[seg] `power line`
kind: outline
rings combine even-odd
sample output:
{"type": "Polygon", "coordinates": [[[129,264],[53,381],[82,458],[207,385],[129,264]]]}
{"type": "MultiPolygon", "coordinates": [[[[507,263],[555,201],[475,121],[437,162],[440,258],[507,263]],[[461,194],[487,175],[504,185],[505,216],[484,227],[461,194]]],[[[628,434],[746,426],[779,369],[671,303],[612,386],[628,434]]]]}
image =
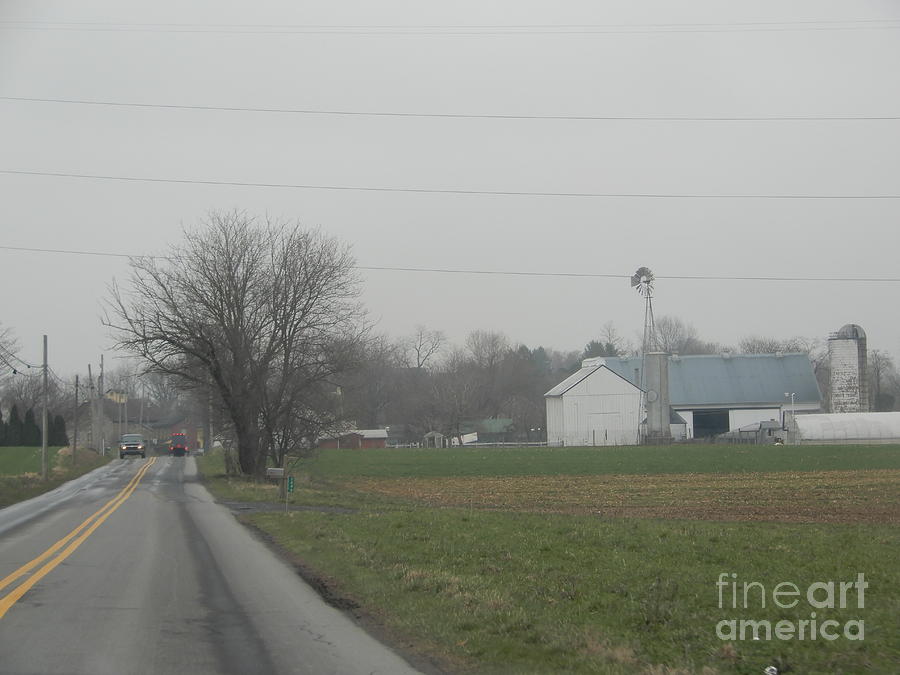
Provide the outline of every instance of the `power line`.
{"type": "Polygon", "coordinates": [[[30,369],[39,367],[25,361],[19,357],[10,349],[4,345],[0,344],[0,357],[4,357],[4,362],[6,362],[6,359],[12,359],[20,363],[25,367],[30,369]]]}
{"type": "Polygon", "coordinates": [[[8,361],[7,359],[0,355],[0,362],[7,366],[10,370],[12,375],[34,376],[37,373],[26,373],[21,370],[21,367],[15,366],[8,361]]]}
{"type": "MultiPolygon", "coordinates": [[[[617,274],[553,272],[515,271],[489,270],[472,270],[441,268],[374,267],[357,266],[357,269],[366,270],[409,272],[422,272],[456,274],[545,277],[606,278],[631,279],[632,274],[617,274]]],[[[783,282],[861,282],[900,283],[900,277],[801,277],[779,276],[723,276],[701,275],[655,275],[656,279],[679,280],[728,281],[760,281],[783,282]]]]}
{"type": "Polygon", "coordinates": [[[63,388],[67,388],[70,384],[61,377],[48,365],[48,372],[51,377],[55,380],[57,384],[63,388]]]}
{"type": "Polygon", "coordinates": [[[608,23],[551,24],[547,23],[515,24],[297,24],[283,23],[271,24],[172,22],[151,23],[90,21],[53,21],[37,19],[0,20],[0,24],[30,25],[117,26],[189,27],[236,28],[290,28],[313,29],[489,29],[568,28],[622,28],[740,26],[799,25],[829,25],[898,23],[900,18],[878,17],[856,19],[812,19],[777,21],[699,22],[659,22],[638,24],[608,23]]]}
{"type": "Polygon", "coordinates": [[[4,349],[0,354],[0,361],[4,364],[11,370],[13,375],[19,375],[32,376],[36,374],[36,373],[23,372],[23,366],[27,370],[39,367],[31,365],[19,358],[12,352],[4,348],[4,349]],[[22,365],[15,365],[9,361],[11,359],[20,362],[22,365]]]}
{"type": "Polygon", "coordinates": [[[0,22],[0,30],[38,30],[112,32],[222,33],[227,34],[289,34],[417,36],[421,35],[450,36],[617,34],[802,31],[877,30],[900,28],[900,20],[887,18],[878,19],[761,22],[654,23],[646,24],[533,24],[451,25],[412,25],[390,24],[381,25],[251,24],[155,23],[81,22],[9,20],[0,22]]]}
{"type": "Polygon", "coordinates": [[[0,96],[1,101],[63,104],[147,109],[183,110],[288,114],[301,115],[385,117],[412,118],[515,120],[590,121],[710,122],[835,121],[900,121],[900,115],[866,116],[826,115],[822,116],[804,115],[723,116],[664,116],[606,115],[549,115],[470,113],[440,113],[389,111],[377,111],[299,108],[253,107],[131,102],[102,100],[0,96]]]}
{"type": "Polygon", "coordinates": [[[0,245],[0,249],[13,251],[34,252],[49,253],[66,254],[88,256],[98,256],[124,258],[143,257],[165,259],[160,256],[137,256],[128,254],[96,251],[73,250],[63,249],[40,248],[0,245]]]}
{"type": "MultiPolygon", "coordinates": [[[[355,265],[356,270],[373,271],[475,275],[532,277],[630,279],[632,274],[527,271],[408,267],[355,265]]],[[[900,283],[900,277],[846,277],[806,276],[749,276],[707,275],[676,275],[655,275],[656,279],[718,281],[811,282],[893,283],[900,283]]],[[[127,258],[143,258],[171,261],[172,257],[95,251],[72,250],[0,245],[0,250],[47,253],[100,256],[127,258]]]]}
{"type": "Polygon", "coordinates": [[[758,193],[737,194],[687,193],[592,192],[560,191],[489,190],[445,188],[390,187],[351,185],[302,184],[215,180],[209,179],[183,179],[151,177],[121,176],[94,174],[0,169],[0,174],[13,175],[68,178],[127,182],[264,188],[360,192],[491,196],[514,197],[608,198],[627,199],[751,199],[774,200],[891,200],[900,199],[900,194],[872,194],[866,195],[854,194],[788,193],[784,194],[758,193]]]}

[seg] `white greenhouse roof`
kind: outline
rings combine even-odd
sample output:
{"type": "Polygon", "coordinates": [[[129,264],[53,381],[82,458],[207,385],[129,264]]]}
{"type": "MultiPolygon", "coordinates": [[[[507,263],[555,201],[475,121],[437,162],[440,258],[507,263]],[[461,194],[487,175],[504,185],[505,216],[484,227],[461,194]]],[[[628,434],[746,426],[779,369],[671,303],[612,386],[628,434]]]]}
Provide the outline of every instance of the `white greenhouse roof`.
{"type": "Polygon", "coordinates": [[[833,441],[900,440],[900,412],[882,412],[878,413],[852,413],[796,415],[795,424],[801,441],[833,441]]]}

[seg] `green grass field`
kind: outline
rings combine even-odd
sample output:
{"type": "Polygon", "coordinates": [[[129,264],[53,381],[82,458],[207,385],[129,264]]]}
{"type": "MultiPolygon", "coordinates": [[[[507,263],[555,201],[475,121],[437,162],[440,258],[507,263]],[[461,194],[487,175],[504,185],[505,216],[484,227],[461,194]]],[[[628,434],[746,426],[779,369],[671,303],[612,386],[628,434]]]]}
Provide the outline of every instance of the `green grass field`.
{"type": "MultiPolygon", "coordinates": [[[[41,447],[0,447],[0,476],[18,475],[28,473],[41,473],[41,447]]],[[[49,456],[54,456],[59,448],[48,449],[49,456]]]]}
{"type": "MultiPolygon", "coordinates": [[[[801,447],[695,446],[658,448],[572,449],[326,451],[300,465],[311,481],[299,480],[292,503],[349,506],[353,512],[259,513],[246,517],[323,578],[333,592],[355,601],[401,643],[429,656],[450,672],[495,673],[720,673],[759,674],[772,664],[782,673],[900,673],[900,447],[801,447]],[[854,582],[862,572],[869,585],[860,608],[851,588],[845,608],[815,608],[804,594],[812,583],[854,582]],[[730,620],[785,622],[795,630],[791,640],[750,632],[720,640],[716,627],[730,620]],[[810,622],[813,611],[818,626],[839,627],[837,640],[823,637],[796,639],[802,621],[810,622]],[[776,607],[772,593],[780,583],[794,583],[803,595],[793,608],[776,607]],[[722,574],[735,574],[738,603],[732,603],[731,586],[716,586],[722,574]],[[850,640],[840,631],[857,627],[862,620],[864,640],[850,640]],[[741,592],[743,582],[752,582],[745,607],[741,592]],[[767,592],[764,608],[757,591],[767,592]],[[818,518],[820,511],[840,518],[818,518]]],[[[201,460],[210,488],[231,498],[258,501],[277,498],[275,488],[221,477],[214,457],[201,460]]]]}
{"type": "Polygon", "coordinates": [[[351,476],[383,477],[559,475],[727,473],[886,469],[900,469],[900,446],[783,446],[705,445],[675,445],[655,447],[559,448],[459,449],[382,449],[366,451],[326,450],[308,462],[309,469],[317,476],[328,479],[351,476]]]}
{"type": "Polygon", "coordinates": [[[41,480],[41,447],[0,447],[0,508],[38,495],[53,489],[65,482],[84,474],[109,461],[110,457],[99,457],[95,452],[87,450],[79,450],[77,467],[72,466],[71,455],[61,455],[58,447],[48,448],[48,459],[50,474],[46,482],[41,480]]]}

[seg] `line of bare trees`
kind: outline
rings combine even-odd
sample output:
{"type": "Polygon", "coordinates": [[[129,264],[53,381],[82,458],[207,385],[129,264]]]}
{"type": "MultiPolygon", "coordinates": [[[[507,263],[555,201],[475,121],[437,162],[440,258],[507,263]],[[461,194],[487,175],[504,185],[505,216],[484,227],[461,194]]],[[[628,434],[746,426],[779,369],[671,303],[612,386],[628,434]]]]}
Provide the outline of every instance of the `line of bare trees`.
{"type": "MultiPolygon", "coordinates": [[[[450,436],[460,436],[466,423],[485,418],[506,418],[514,420],[511,440],[537,440],[545,426],[544,393],[579,368],[583,358],[638,355],[639,335],[633,342],[623,338],[613,324],[606,323],[598,337],[588,342],[582,351],[565,352],[513,343],[502,333],[478,330],[470,332],[462,345],[451,345],[442,333],[420,326],[411,337],[393,340],[385,336],[376,337],[364,348],[359,367],[343,381],[344,414],[362,429],[401,424],[401,430],[391,435],[407,442],[418,442],[431,429],[450,436]]],[[[828,399],[829,371],[826,344],[821,340],[797,337],[748,336],[732,347],[705,340],[692,325],[678,318],[662,316],[656,323],[661,349],[678,354],[719,354],[725,351],[749,354],[802,352],[808,354],[826,404],[828,399]]],[[[875,349],[869,355],[869,377],[874,411],[892,411],[900,400],[900,376],[889,354],[875,349]]]]}
{"type": "Polygon", "coordinates": [[[356,371],[344,379],[342,391],[346,414],[362,428],[373,428],[390,424],[403,426],[397,437],[408,442],[418,442],[426,432],[434,430],[450,436],[460,436],[464,423],[477,419],[504,417],[512,418],[523,435],[543,427],[544,411],[543,395],[559,376],[577,364],[579,353],[561,354],[541,347],[531,349],[523,345],[512,345],[503,333],[477,330],[469,333],[463,346],[455,346],[448,343],[443,333],[421,326],[409,338],[395,339],[380,336],[371,341],[356,371]]]}
{"type": "MultiPolygon", "coordinates": [[[[234,213],[212,213],[202,225],[184,232],[184,239],[165,256],[132,258],[130,279],[110,289],[105,324],[113,330],[119,349],[138,359],[142,383],[157,401],[181,406],[185,400],[214,411],[221,435],[233,440],[241,472],[259,476],[268,464],[313,446],[319,437],[353,426],[367,428],[399,426],[401,439],[414,443],[431,430],[458,437],[473,420],[504,418],[513,420],[513,440],[539,440],[545,428],[544,393],[578,368],[583,357],[633,355],[641,339],[626,340],[610,322],[580,351],[563,352],[513,342],[501,332],[481,330],[470,331],[462,345],[450,344],[442,332],[423,326],[402,340],[372,333],[359,299],[360,283],[348,245],[318,231],[234,213]]],[[[702,338],[692,325],[678,318],[662,316],[655,323],[660,348],[681,355],[721,353],[725,347],[702,338]]],[[[821,341],[753,336],[743,339],[734,351],[745,353],[808,352],[827,395],[827,357],[821,341]]],[[[900,377],[889,355],[875,350],[870,355],[872,398],[879,410],[893,409],[900,398],[900,377]]],[[[32,379],[1,378],[3,407],[30,407],[32,379]]],[[[0,354],[11,354],[10,332],[0,331],[0,354]]],[[[124,387],[135,380],[135,372],[122,373],[124,387]]]]}

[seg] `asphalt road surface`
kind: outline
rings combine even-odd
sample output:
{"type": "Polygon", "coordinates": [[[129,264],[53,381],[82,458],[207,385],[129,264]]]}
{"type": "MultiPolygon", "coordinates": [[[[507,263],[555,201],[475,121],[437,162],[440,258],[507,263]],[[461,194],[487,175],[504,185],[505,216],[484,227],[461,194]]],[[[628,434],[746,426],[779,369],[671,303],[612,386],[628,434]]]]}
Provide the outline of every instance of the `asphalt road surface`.
{"type": "Polygon", "coordinates": [[[0,673],[90,675],[142,673],[298,673],[351,675],[357,673],[401,674],[415,672],[403,659],[363,631],[347,616],[325,604],[295,573],[246,530],[196,482],[196,468],[192,458],[122,459],[34,500],[0,510],[0,673]]]}

